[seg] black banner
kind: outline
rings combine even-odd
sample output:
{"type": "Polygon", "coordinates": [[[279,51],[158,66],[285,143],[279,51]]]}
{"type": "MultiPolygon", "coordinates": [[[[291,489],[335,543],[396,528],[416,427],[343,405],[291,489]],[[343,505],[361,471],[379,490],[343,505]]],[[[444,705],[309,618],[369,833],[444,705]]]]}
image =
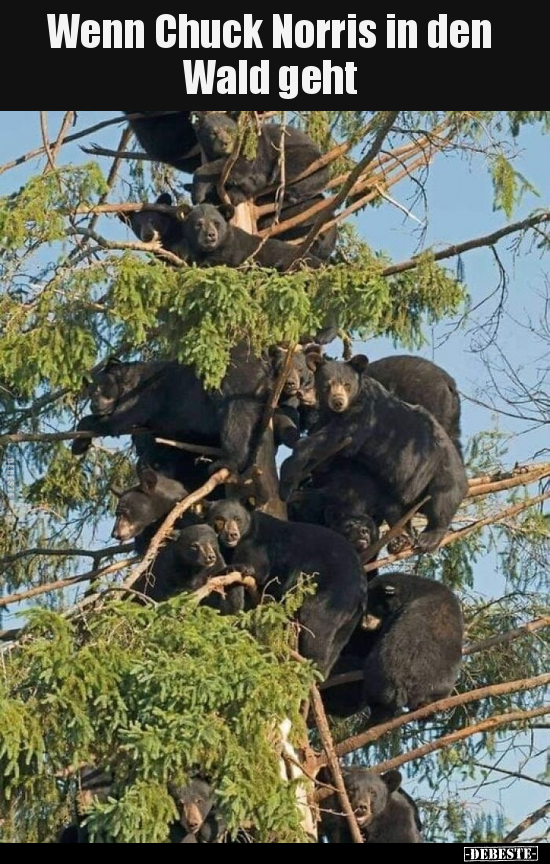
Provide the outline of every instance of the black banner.
{"type": "Polygon", "coordinates": [[[301,14],[264,12],[234,13],[232,17],[200,19],[200,12],[120,15],[107,18],[76,13],[52,13],[9,10],[3,17],[3,49],[1,55],[7,99],[23,90],[35,96],[77,95],[81,98],[95,99],[107,93],[139,93],[145,100],[184,97],[186,109],[199,109],[210,98],[219,102],[227,95],[235,108],[250,108],[250,97],[262,100],[261,108],[360,110],[380,98],[421,98],[442,96],[458,99],[534,96],[533,87],[541,86],[542,59],[545,55],[541,23],[516,19],[495,5],[461,10],[403,17],[393,12],[342,13],[342,18],[304,18],[301,14]],[[529,59],[529,74],[519,86],[524,59],[529,59]],[[15,52],[20,36],[23,57],[15,52]]]}

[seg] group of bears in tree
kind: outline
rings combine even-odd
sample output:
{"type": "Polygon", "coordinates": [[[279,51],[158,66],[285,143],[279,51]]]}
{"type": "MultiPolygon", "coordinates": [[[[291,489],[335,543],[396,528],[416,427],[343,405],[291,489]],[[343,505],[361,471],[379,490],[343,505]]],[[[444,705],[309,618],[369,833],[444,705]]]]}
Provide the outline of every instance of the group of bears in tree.
{"type": "MultiPolygon", "coordinates": [[[[361,354],[344,363],[326,356],[320,344],[302,345],[295,352],[270,428],[265,428],[265,410],[288,353],[285,347],[275,346],[258,358],[244,341],[233,348],[228,369],[218,390],[207,390],[193,368],[174,361],[124,362],[111,358],[86,382],[91,411],[78,425],[78,430],[106,436],[132,435],[138,458],[136,485],[119,494],[113,536],[124,543],[134,538],[137,554],[144,554],[167,513],[222,467],[238,479],[264,458],[273,470],[276,494],[288,505],[288,521],[262,512],[261,495],[252,504],[244,486],[218,486],[201,508],[188,511],[134,590],[160,602],[180,592],[197,590],[214,576],[237,571],[254,578],[259,592],[252,594],[238,584],[205,600],[224,614],[235,614],[267,599],[280,600],[303,573],[312,575],[316,589],[299,611],[299,651],[327,677],[355,671],[355,681],[321,688],[327,713],[344,718],[362,711],[370,724],[450,695],[459,674],[462,651],[462,619],[459,601],[445,585],[410,574],[364,572],[381,525],[395,526],[416,505],[428,523],[417,537],[410,524],[398,539],[423,553],[437,550],[468,488],[460,441],[460,401],[455,381],[442,368],[418,356],[392,356],[371,363],[361,354]],[[158,442],[157,438],[218,450],[220,456],[211,464],[194,453],[158,442]],[[273,449],[283,443],[292,450],[276,476],[273,449]]],[[[188,111],[133,120],[132,127],[146,153],[184,171],[195,171],[192,189],[195,206],[183,222],[160,211],[142,211],[129,217],[133,229],[144,242],[154,238],[198,264],[241,264],[242,240],[216,208],[217,183],[236,137],[236,118],[216,112],[192,123],[188,111]],[[201,164],[194,147],[207,159],[201,164]]],[[[417,807],[401,787],[398,771],[378,777],[362,767],[345,770],[345,781],[365,842],[422,842],[417,807]]],[[[270,191],[280,180],[280,137],[284,130],[287,175],[291,180],[319,158],[319,150],[303,132],[263,125],[255,158],[238,157],[225,187],[233,205],[270,191]]],[[[198,778],[174,796],[182,807],[181,828],[172,830],[172,842],[217,842],[225,834],[215,816],[215,797],[198,786],[206,780],[198,778]],[[191,823],[185,806],[193,804],[195,819],[191,823]]],[[[295,207],[321,193],[328,178],[323,168],[288,188],[284,201],[295,207]]],[[[322,818],[322,832],[329,842],[350,842],[349,830],[334,801],[322,818]]],[[[283,269],[296,247],[275,239],[264,244],[257,262],[283,269]]],[[[73,454],[84,455],[92,441],[84,436],[73,441],[73,454]]],[[[249,246],[260,239],[244,232],[249,246]]]]}
{"type": "MultiPolygon", "coordinates": [[[[311,268],[321,267],[330,257],[336,245],[337,231],[335,224],[319,236],[305,255],[299,255],[298,247],[289,241],[305,238],[313,223],[315,216],[273,238],[263,239],[231,224],[235,206],[256,199],[258,205],[268,211],[259,217],[258,230],[268,229],[275,219],[275,194],[281,181],[281,164],[284,164],[285,183],[280,222],[289,220],[323,201],[322,192],[329,180],[328,167],[323,167],[301,179],[294,181],[321,157],[321,152],[308,135],[294,127],[268,123],[261,127],[255,156],[251,159],[238,155],[224,185],[230,203],[221,204],[216,188],[238,135],[237,119],[222,112],[202,113],[194,125],[188,112],[176,112],[165,116],[132,120],[131,126],[140,143],[150,156],[182,170],[196,172],[190,189],[194,208],[181,208],[188,212],[182,221],[174,214],[148,210],[122,214],[142,242],[160,241],[164,248],[190,263],[203,267],[222,265],[237,267],[248,261],[284,272],[302,263],[311,268]],[[206,162],[200,164],[193,150],[200,150],[206,162]]],[[[171,206],[173,198],[164,192],[155,203],[171,206]]]]}

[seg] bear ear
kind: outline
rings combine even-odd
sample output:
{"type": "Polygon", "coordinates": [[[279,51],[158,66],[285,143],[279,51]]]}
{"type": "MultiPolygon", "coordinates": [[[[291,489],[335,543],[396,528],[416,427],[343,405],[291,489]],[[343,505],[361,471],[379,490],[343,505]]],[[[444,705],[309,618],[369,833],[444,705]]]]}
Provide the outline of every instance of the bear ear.
{"type": "Polygon", "coordinates": [[[172,198],[169,193],[165,192],[160,194],[155,203],[161,205],[172,206],[172,198]]]}
{"type": "Polygon", "coordinates": [[[348,365],[352,367],[356,372],[360,374],[365,372],[368,368],[369,362],[368,358],[364,355],[357,355],[348,360],[348,365]]]}
{"type": "Polygon", "coordinates": [[[191,508],[192,512],[193,512],[198,516],[204,519],[207,515],[212,506],[212,502],[203,499],[191,508]]]}
{"type": "Polygon", "coordinates": [[[193,208],[189,203],[182,202],[177,204],[178,209],[177,213],[177,217],[180,221],[184,221],[186,217],[190,214],[193,208]]]}
{"type": "Polygon", "coordinates": [[[285,358],[287,354],[287,350],[279,345],[271,345],[268,350],[268,354],[271,359],[276,361],[281,360],[285,358]]]}
{"type": "Polygon", "coordinates": [[[317,368],[325,363],[325,357],[321,354],[320,350],[314,351],[313,350],[306,353],[306,365],[310,370],[315,372],[317,368]]]}
{"type": "Polygon", "coordinates": [[[223,204],[218,207],[219,214],[221,214],[225,221],[229,223],[233,217],[235,213],[235,209],[233,205],[229,204],[223,204]]]}
{"type": "Polygon", "coordinates": [[[141,490],[151,495],[156,489],[158,478],[157,474],[151,467],[146,467],[141,470],[139,478],[141,490]]]}
{"type": "Polygon", "coordinates": [[[114,356],[110,356],[107,360],[102,370],[104,372],[112,370],[122,366],[122,361],[118,358],[114,356]]]}
{"type": "Polygon", "coordinates": [[[400,772],[396,770],[392,770],[382,775],[381,774],[381,778],[387,786],[389,792],[391,793],[396,791],[400,788],[402,780],[402,776],[400,772]]]}
{"type": "Polygon", "coordinates": [[[183,190],[189,193],[191,193],[193,190],[193,184],[187,183],[188,184],[183,184],[183,190]]]}

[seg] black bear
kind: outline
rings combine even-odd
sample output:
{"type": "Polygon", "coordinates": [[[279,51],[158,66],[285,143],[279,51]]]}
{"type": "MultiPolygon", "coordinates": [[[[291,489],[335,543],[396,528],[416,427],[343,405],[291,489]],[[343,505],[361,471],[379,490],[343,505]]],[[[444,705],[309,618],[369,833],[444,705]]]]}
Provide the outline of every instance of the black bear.
{"type": "Polygon", "coordinates": [[[323,266],[323,262],[310,252],[298,259],[298,251],[296,247],[276,239],[261,240],[257,235],[253,235],[228,223],[234,212],[232,206],[223,205],[218,208],[210,204],[203,204],[193,208],[183,223],[183,235],[191,260],[201,267],[219,266],[224,265],[235,268],[247,262],[256,263],[262,267],[277,269],[278,273],[295,269],[302,263],[311,268],[317,269],[323,266]]]}
{"type": "Polygon", "coordinates": [[[378,632],[374,630],[369,630],[364,627],[367,621],[365,616],[356,627],[348,641],[344,646],[336,663],[332,669],[330,679],[321,685],[320,691],[326,713],[332,716],[340,718],[347,718],[361,712],[365,713],[365,722],[369,719],[370,713],[365,703],[363,688],[363,670],[366,658],[378,639],[378,632]],[[348,679],[337,683],[336,678],[345,674],[348,679]]]}
{"type": "MultiPolygon", "coordinates": [[[[156,442],[154,435],[147,433],[132,436],[132,440],[138,459],[136,470],[139,477],[144,469],[149,468],[153,469],[156,473],[180,482],[188,492],[192,492],[205,484],[209,478],[209,467],[211,460],[197,454],[169,445],[156,442]]],[[[209,497],[215,499],[225,497],[223,486],[219,486],[211,492],[209,497]]]]}
{"type": "Polygon", "coordinates": [[[199,778],[194,778],[185,786],[178,786],[173,783],[168,783],[168,789],[175,803],[180,815],[179,822],[172,825],[170,829],[170,842],[175,843],[217,843],[222,842],[227,830],[224,821],[216,810],[214,791],[208,783],[199,778]]]}
{"type": "MultiPolygon", "coordinates": [[[[335,248],[338,236],[338,229],[336,225],[332,225],[328,230],[317,237],[311,247],[310,252],[325,262],[329,260],[335,248]]],[[[284,241],[303,240],[308,234],[316,219],[318,214],[314,214],[303,222],[276,235],[276,239],[284,241]]],[[[281,224],[305,212],[325,199],[323,195],[318,195],[299,204],[282,208],[279,221],[281,224]]],[[[257,222],[257,229],[261,231],[271,226],[275,219],[275,211],[261,216],[257,222]]],[[[261,199],[257,204],[261,207],[261,199]]]]}
{"type": "Polygon", "coordinates": [[[278,601],[295,584],[300,573],[315,575],[317,590],[315,595],[306,599],[297,617],[302,625],[300,635],[300,650],[304,657],[314,661],[325,676],[329,673],[345,643],[351,634],[362,613],[365,601],[367,584],[356,553],[346,540],[333,532],[319,526],[288,523],[257,511],[250,513],[238,501],[222,501],[214,503],[208,510],[207,518],[219,537],[224,557],[232,567],[254,576],[260,589],[265,590],[278,601]]]}
{"type": "Polygon", "coordinates": [[[413,710],[450,695],[459,674],[462,656],[463,627],[460,603],[451,590],[442,584],[419,576],[396,572],[380,575],[369,583],[368,611],[367,622],[377,628],[377,636],[365,659],[363,692],[364,702],[370,709],[372,719],[377,722],[395,714],[405,707],[413,710]]]}
{"type": "MultiPolygon", "coordinates": [[[[140,211],[121,211],[118,216],[122,221],[127,222],[138,239],[143,243],[160,242],[165,249],[186,260],[187,250],[183,237],[183,221],[174,215],[154,210],[145,209],[140,211]]],[[[172,206],[172,196],[168,193],[162,193],[154,203],[168,206],[172,206]]]]}
{"type": "Polygon", "coordinates": [[[430,499],[419,508],[428,520],[428,525],[416,540],[415,547],[422,552],[434,551],[440,544],[467,490],[467,479],[460,455],[443,428],[426,409],[401,401],[365,372],[369,363],[365,357],[357,356],[347,363],[328,361],[318,363],[316,375],[317,396],[324,411],[323,425],[307,437],[297,442],[292,456],[281,465],[280,495],[285,501],[308,472],[308,467],[327,460],[338,445],[349,441],[339,454],[362,463],[395,503],[394,508],[386,507],[386,518],[390,526],[398,522],[408,510],[428,495],[430,499]]]}
{"type": "MultiPolygon", "coordinates": [[[[112,359],[99,371],[93,374],[88,390],[92,413],[80,421],[77,430],[115,436],[134,433],[137,428],[149,429],[158,436],[198,445],[221,447],[224,452],[222,459],[210,467],[210,474],[224,466],[237,473],[247,468],[253,453],[255,441],[272,384],[273,373],[269,361],[254,357],[246,345],[242,343],[232,350],[230,365],[219,390],[207,391],[193,369],[173,361],[158,361],[125,363],[112,359]]],[[[77,456],[87,451],[91,439],[78,439],[73,442],[72,451],[77,456]]]]}
{"type": "MultiPolygon", "coordinates": [[[[365,843],[424,843],[421,832],[422,827],[415,801],[400,788],[402,780],[400,772],[394,770],[381,775],[372,774],[366,767],[343,768],[343,777],[347,792],[362,836],[365,843]]],[[[346,817],[341,812],[341,805],[337,796],[333,795],[322,802],[321,830],[330,843],[353,843],[346,817]]]]}
{"type": "Polygon", "coordinates": [[[190,111],[167,112],[151,112],[125,111],[125,115],[136,114],[153,115],[130,121],[131,128],[144,151],[153,159],[170,165],[181,171],[192,174],[201,164],[202,159],[195,129],[191,121],[190,111]]]}
{"type": "MultiPolygon", "coordinates": [[[[285,127],[275,124],[268,124],[261,127],[255,155],[250,159],[240,154],[231,168],[225,187],[232,204],[236,205],[262,194],[270,187],[278,187],[281,181],[281,164],[284,157],[284,173],[285,179],[284,200],[287,205],[293,205],[312,198],[324,189],[329,180],[329,172],[326,166],[296,182],[294,180],[320,158],[321,151],[308,135],[295,127],[285,127]]],[[[218,112],[201,116],[197,125],[197,138],[208,161],[194,173],[192,196],[193,203],[217,202],[216,187],[238,134],[238,124],[225,114],[218,112]]]]}
{"type": "MultiPolygon", "coordinates": [[[[276,445],[285,444],[289,449],[293,447],[303,431],[308,428],[310,413],[315,411],[317,403],[315,388],[315,377],[307,362],[307,357],[313,353],[318,354],[322,348],[316,344],[309,344],[294,352],[292,365],[287,377],[273,418],[275,439],[276,445]]],[[[275,377],[279,376],[287,358],[287,350],[275,345],[270,352],[275,377]]]]}
{"type": "MultiPolygon", "coordinates": [[[[164,601],[182,592],[193,592],[203,587],[209,579],[220,574],[225,567],[225,562],[221,555],[216,534],[207,524],[196,524],[176,529],[172,534],[172,538],[161,550],[148,573],[141,577],[133,586],[135,590],[158,602],[164,601]]],[[[243,607],[240,602],[237,609],[229,608],[223,610],[228,613],[238,610],[243,607]]],[[[217,597],[212,597],[213,605],[218,609],[217,597]]]]}
{"type": "MultiPolygon", "coordinates": [[[[178,520],[169,540],[161,549],[150,568],[150,572],[141,577],[133,586],[135,590],[158,602],[163,601],[179,593],[196,591],[204,585],[209,578],[219,575],[225,568],[225,562],[221,554],[216,533],[193,512],[188,511],[178,520]]],[[[112,534],[115,539],[125,542],[135,538],[135,550],[140,556],[146,553],[150,543],[166,516],[180,500],[186,497],[186,491],[180,483],[155,472],[150,468],[143,468],[140,475],[140,484],[120,493],[116,513],[116,519],[112,534]]],[[[244,588],[238,584],[228,588],[224,596],[214,593],[203,601],[204,605],[217,609],[223,614],[235,614],[244,608],[244,588]]]]}
{"type": "Polygon", "coordinates": [[[414,405],[420,405],[431,413],[442,426],[461,454],[460,427],[461,409],[460,398],[456,382],[446,371],[427,359],[408,355],[395,355],[369,363],[367,373],[400,399],[414,405]]]}
{"type": "Polygon", "coordinates": [[[138,484],[120,493],[115,493],[118,498],[115,523],[111,536],[122,542],[126,542],[139,536],[144,538],[142,544],[137,548],[138,554],[143,554],[150,540],[165,517],[177,503],[187,497],[187,491],[179,481],[158,473],[151,468],[142,467],[140,471],[138,484]]]}
{"type": "Polygon", "coordinates": [[[336,456],[313,473],[311,481],[293,493],[289,501],[289,516],[293,521],[310,522],[328,527],[345,536],[362,556],[368,547],[379,539],[379,527],[385,519],[387,506],[395,506],[383,488],[374,479],[366,467],[353,459],[348,459],[336,456]]]}

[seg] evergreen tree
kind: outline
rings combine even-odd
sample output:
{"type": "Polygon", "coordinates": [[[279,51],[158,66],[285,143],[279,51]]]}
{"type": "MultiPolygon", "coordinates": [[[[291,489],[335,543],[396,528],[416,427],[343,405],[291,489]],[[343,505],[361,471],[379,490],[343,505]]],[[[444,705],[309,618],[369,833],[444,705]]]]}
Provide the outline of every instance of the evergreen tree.
{"type": "MultiPolygon", "coordinates": [[[[9,610],[0,633],[0,838],[5,842],[50,842],[79,814],[95,842],[167,842],[178,814],[167,784],[183,784],[198,773],[209,777],[230,835],[256,842],[309,842],[308,810],[326,791],[314,778],[327,761],[338,777],[333,754],[381,770],[403,766],[406,788],[419,787],[426,839],[437,842],[515,839],[500,813],[472,811],[450,791],[456,778],[482,783],[495,772],[511,773],[516,784],[545,779],[525,777],[520,747],[529,732],[529,756],[542,748],[547,625],[548,516],[544,509],[550,466],[539,458],[520,470],[509,465],[495,431],[471,438],[467,452],[470,492],[439,552],[420,559],[410,551],[384,557],[377,567],[400,567],[446,582],[463,601],[467,637],[463,670],[455,695],[436,707],[365,730],[361,717],[327,726],[318,699],[319,674],[296,655],[293,616],[310,587],[306,581],[281,604],[269,604],[224,618],[189,595],[142,607],[125,591],[152,560],[153,552],[140,565],[131,548],[106,542],[115,504],[110,491],[136,482],[130,439],[95,439],[84,460],[74,459],[69,447],[78,418],[84,413],[81,379],[106,359],[175,359],[194,365],[207,387],[219,386],[233,346],[244,338],[256,353],[276,343],[296,345],[304,333],[316,333],[328,319],[337,321],[345,341],[387,336],[403,351],[421,348],[430,325],[458,316],[466,323],[473,314],[462,270],[467,251],[528,235],[545,251],[550,211],[541,208],[520,222],[511,222],[516,204],[533,186],[514,166],[513,144],[527,124],[548,131],[549,112],[305,112],[279,120],[303,126],[330,157],[331,177],[327,198],[303,247],[336,221],[341,228],[335,262],[326,268],[282,274],[256,267],[199,269],[153,243],[132,241],[116,217],[171,189],[181,201],[185,176],[138,153],[125,122],[116,152],[88,144],[78,164],[64,161],[67,145],[99,134],[99,126],[72,131],[76,112],[65,112],[56,139],[48,142],[45,112],[41,112],[43,145],[0,167],[5,183],[16,166],[30,162],[20,187],[15,182],[0,199],[0,327],[0,611],[9,610]],[[480,158],[492,175],[495,208],[508,220],[499,231],[400,261],[370,247],[346,219],[355,211],[394,204],[392,188],[412,175],[421,195],[426,172],[433,159],[480,158]],[[497,555],[503,594],[487,602],[475,593],[487,555],[497,555]],[[91,764],[113,775],[108,796],[84,796],[81,770],[91,764]],[[499,767],[499,756],[518,747],[514,770],[499,767]],[[305,721],[307,699],[316,723],[305,721]]],[[[526,422],[546,422],[543,383],[520,402],[526,422]]],[[[250,154],[256,145],[257,116],[247,111],[240,120],[241,146],[250,154]]],[[[532,823],[538,829],[549,809],[541,807],[532,823]]],[[[181,206],[150,205],[180,216],[181,206]]],[[[104,127],[124,123],[119,116],[105,120],[104,127]]],[[[283,222],[272,227],[270,237],[284,230],[283,222]]]]}

